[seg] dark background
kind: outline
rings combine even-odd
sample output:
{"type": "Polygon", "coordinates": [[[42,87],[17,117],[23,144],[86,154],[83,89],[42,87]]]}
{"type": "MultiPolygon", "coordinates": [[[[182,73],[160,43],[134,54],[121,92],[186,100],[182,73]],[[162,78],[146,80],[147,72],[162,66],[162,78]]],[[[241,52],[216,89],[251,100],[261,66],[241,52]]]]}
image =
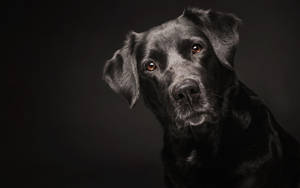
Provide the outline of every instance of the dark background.
{"type": "Polygon", "coordinates": [[[163,177],[160,159],[160,150],[162,146],[162,130],[150,111],[139,101],[135,108],[130,111],[125,100],[111,91],[99,77],[98,73],[105,63],[122,44],[127,32],[131,30],[141,32],[180,15],[183,9],[189,5],[234,13],[240,17],[244,23],[240,31],[241,40],[236,59],[236,67],[239,77],[263,98],[279,121],[288,132],[300,140],[300,83],[300,60],[300,7],[296,0],[276,1],[224,1],[208,0],[190,1],[158,0],[144,1],[77,1],[17,1],[6,6],[7,14],[7,26],[2,28],[12,34],[5,48],[12,49],[9,55],[8,83],[10,88],[8,112],[9,125],[14,129],[6,142],[9,144],[9,170],[5,172],[11,177],[11,183],[36,187],[99,187],[103,188],[124,187],[163,188],[163,177]]]}

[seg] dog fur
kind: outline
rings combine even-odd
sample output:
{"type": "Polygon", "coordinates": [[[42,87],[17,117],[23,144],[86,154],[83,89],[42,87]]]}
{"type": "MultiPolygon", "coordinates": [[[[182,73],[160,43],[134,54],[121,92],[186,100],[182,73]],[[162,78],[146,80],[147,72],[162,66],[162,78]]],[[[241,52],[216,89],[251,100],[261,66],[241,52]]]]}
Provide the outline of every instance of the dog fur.
{"type": "Polygon", "coordinates": [[[289,135],[277,122],[270,111],[257,95],[242,83],[237,77],[234,70],[234,58],[239,39],[238,30],[241,20],[232,14],[223,13],[214,11],[188,8],[179,17],[141,33],[131,32],[128,35],[123,47],[116,51],[113,57],[105,63],[103,78],[112,89],[126,98],[132,108],[141,94],[143,98],[145,105],[152,110],[163,127],[164,135],[164,146],[162,152],[162,156],[165,172],[165,180],[167,188],[219,188],[223,187],[240,188],[295,188],[300,187],[300,147],[296,140],[289,135]],[[155,70],[148,71],[147,66],[154,66],[155,70]],[[197,49],[194,54],[193,48],[197,49]]]}

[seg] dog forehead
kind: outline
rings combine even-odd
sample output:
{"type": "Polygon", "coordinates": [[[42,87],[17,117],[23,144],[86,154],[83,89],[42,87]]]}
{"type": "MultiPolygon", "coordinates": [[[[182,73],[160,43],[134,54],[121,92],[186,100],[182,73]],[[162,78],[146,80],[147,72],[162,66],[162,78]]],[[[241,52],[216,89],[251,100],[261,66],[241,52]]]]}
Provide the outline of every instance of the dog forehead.
{"type": "Polygon", "coordinates": [[[174,20],[171,20],[158,26],[154,27],[149,30],[148,30],[146,38],[147,44],[148,47],[152,47],[156,48],[158,47],[163,48],[165,49],[175,45],[177,41],[190,38],[194,36],[200,36],[199,28],[191,22],[187,20],[180,17],[174,20]]]}

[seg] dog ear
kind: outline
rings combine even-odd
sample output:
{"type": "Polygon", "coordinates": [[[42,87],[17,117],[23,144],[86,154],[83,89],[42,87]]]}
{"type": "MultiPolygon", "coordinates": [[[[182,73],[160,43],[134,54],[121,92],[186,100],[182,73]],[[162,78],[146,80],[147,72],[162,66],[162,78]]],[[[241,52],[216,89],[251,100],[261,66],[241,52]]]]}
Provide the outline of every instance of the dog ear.
{"type": "Polygon", "coordinates": [[[134,49],[136,42],[138,34],[134,32],[130,32],[128,35],[123,47],[115,52],[112,58],[106,62],[103,72],[103,79],[116,93],[120,94],[125,97],[129,104],[132,109],[137,100],[139,96],[139,84],[137,72],[136,62],[134,54],[134,49]]]}
{"type": "Polygon", "coordinates": [[[206,36],[212,45],[214,51],[218,58],[227,68],[232,69],[233,65],[234,57],[237,46],[239,42],[239,35],[238,31],[241,21],[239,18],[232,14],[219,12],[208,10],[203,10],[199,9],[189,8],[184,11],[183,16],[194,22],[195,24],[199,26],[201,30],[206,36]]]}

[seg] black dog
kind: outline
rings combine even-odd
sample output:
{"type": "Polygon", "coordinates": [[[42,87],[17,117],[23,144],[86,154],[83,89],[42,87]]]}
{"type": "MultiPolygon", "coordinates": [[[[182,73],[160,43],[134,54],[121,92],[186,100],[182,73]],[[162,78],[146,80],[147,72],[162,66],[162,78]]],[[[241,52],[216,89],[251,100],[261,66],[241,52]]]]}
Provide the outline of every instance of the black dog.
{"type": "Polygon", "coordinates": [[[299,185],[300,169],[300,151],[298,143],[281,128],[274,118],[269,110],[257,96],[242,83],[238,79],[233,69],[234,56],[239,39],[238,28],[241,20],[231,14],[195,9],[186,9],[182,15],[175,19],[142,33],[131,32],[122,48],[116,51],[112,59],[108,60],[104,68],[104,79],[114,91],[124,96],[129,102],[131,109],[141,93],[145,103],[154,113],[164,128],[164,145],[162,156],[165,169],[165,180],[168,188],[219,188],[223,187],[238,188],[295,188],[299,185]]]}

